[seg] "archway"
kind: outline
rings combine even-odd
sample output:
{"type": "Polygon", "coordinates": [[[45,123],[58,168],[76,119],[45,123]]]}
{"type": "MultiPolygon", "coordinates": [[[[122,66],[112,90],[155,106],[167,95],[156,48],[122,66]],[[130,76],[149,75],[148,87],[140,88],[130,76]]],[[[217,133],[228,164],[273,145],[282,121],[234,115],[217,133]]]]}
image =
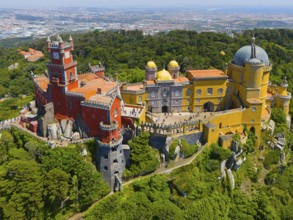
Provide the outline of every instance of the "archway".
{"type": "Polygon", "coordinates": [[[254,135],[255,133],[255,127],[251,127],[250,130],[254,135]]]}
{"type": "Polygon", "coordinates": [[[168,106],[163,106],[162,109],[162,113],[168,113],[168,106]]]}
{"type": "Polygon", "coordinates": [[[214,104],[213,103],[209,101],[210,102],[206,102],[203,106],[204,109],[209,112],[213,112],[214,110],[214,104]]]}

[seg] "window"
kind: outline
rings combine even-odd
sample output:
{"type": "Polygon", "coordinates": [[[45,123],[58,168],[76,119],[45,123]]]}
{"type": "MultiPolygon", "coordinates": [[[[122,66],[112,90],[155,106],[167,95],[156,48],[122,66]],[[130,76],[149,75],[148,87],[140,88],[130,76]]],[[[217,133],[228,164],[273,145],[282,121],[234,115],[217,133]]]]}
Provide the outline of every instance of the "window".
{"type": "Polygon", "coordinates": [[[196,103],[200,103],[200,99],[196,99],[196,103]]]}
{"type": "Polygon", "coordinates": [[[167,90],[165,89],[164,88],[162,93],[163,97],[166,97],[167,95],[167,90]]]}
{"type": "Polygon", "coordinates": [[[226,93],[229,94],[230,94],[231,90],[232,89],[228,87],[226,90],[226,93]]]}
{"type": "Polygon", "coordinates": [[[154,100],[153,102],[152,100],[151,105],[154,106],[155,104],[154,100]]]}
{"type": "Polygon", "coordinates": [[[252,111],[255,112],[256,111],[256,107],[252,107],[252,111]]]}
{"type": "Polygon", "coordinates": [[[179,96],[180,94],[179,90],[175,90],[175,96],[179,96]]]}
{"type": "Polygon", "coordinates": [[[104,170],[108,170],[108,167],[106,166],[104,166],[104,170]]]}
{"type": "Polygon", "coordinates": [[[218,90],[218,94],[222,94],[223,93],[223,89],[221,88],[219,89],[218,90]]]}
{"type": "Polygon", "coordinates": [[[114,117],[117,117],[118,113],[117,107],[114,111],[114,117]]]}
{"type": "Polygon", "coordinates": [[[104,155],[104,159],[108,159],[108,155],[104,155]]]}
{"type": "Polygon", "coordinates": [[[199,88],[197,91],[196,89],[196,94],[199,95],[201,95],[201,90],[199,88]]]}
{"type": "Polygon", "coordinates": [[[191,89],[189,88],[188,87],[186,95],[189,96],[191,95],[191,89]]]}
{"type": "Polygon", "coordinates": [[[118,160],[116,159],[112,161],[114,162],[112,163],[118,163],[118,160]]]}
{"type": "Polygon", "coordinates": [[[200,111],[200,107],[198,105],[196,108],[196,111],[200,111]]]}
{"type": "Polygon", "coordinates": [[[251,122],[254,123],[254,119],[252,119],[251,122]]]}
{"type": "Polygon", "coordinates": [[[142,102],[142,96],[139,96],[138,98],[138,102],[142,102]]]}
{"type": "Polygon", "coordinates": [[[222,100],[221,98],[218,98],[218,99],[219,104],[222,100]]]}
{"type": "Polygon", "coordinates": [[[74,77],[72,72],[70,72],[70,82],[73,82],[74,81],[74,77]]]}
{"type": "Polygon", "coordinates": [[[207,94],[210,95],[212,95],[213,91],[213,89],[212,88],[208,88],[207,90],[207,94]]]}
{"type": "Polygon", "coordinates": [[[151,97],[156,97],[156,95],[155,91],[152,91],[151,93],[151,97]]]}
{"type": "Polygon", "coordinates": [[[189,106],[187,106],[186,109],[188,112],[190,110],[189,106]]]}

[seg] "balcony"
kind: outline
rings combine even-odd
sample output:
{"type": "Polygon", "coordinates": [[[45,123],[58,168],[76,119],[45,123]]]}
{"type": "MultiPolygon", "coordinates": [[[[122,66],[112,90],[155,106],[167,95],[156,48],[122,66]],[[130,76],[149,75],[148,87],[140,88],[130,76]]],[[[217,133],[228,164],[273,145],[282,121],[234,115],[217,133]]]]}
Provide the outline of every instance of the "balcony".
{"type": "Polygon", "coordinates": [[[102,120],[100,123],[100,129],[104,131],[113,131],[117,129],[118,127],[118,123],[115,119],[111,124],[104,124],[104,123],[102,120]]]}

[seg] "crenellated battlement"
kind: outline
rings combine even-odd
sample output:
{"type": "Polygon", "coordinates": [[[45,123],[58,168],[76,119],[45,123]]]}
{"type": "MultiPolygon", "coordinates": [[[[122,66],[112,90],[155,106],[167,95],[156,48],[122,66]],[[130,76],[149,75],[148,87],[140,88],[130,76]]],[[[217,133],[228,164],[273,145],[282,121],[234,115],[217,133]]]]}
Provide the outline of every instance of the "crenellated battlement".
{"type": "Polygon", "coordinates": [[[113,131],[117,129],[118,129],[118,123],[115,119],[111,124],[105,124],[102,120],[100,123],[100,129],[104,131],[113,131]]]}
{"type": "Polygon", "coordinates": [[[84,106],[95,108],[107,110],[110,110],[110,108],[114,100],[112,99],[110,104],[105,102],[101,102],[90,100],[88,100],[81,102],[81,105],[84,106]]]}
{"type": "Polygon", "coordinates": [[[119,134],[118,139],[114,139],[111,141],[109,142],[111,143],[104,143],[99,140],[98,141],[99,146],[102,147],[113,148],[121,144],[122,144],[123,137],[124,136],[120,135],[119,134]]]}

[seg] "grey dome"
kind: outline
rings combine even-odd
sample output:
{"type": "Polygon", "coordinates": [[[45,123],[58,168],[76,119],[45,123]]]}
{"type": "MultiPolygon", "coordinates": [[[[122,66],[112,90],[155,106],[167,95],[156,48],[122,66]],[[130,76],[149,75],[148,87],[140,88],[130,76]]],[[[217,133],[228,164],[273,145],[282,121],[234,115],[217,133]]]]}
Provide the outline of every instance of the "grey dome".
{"type": "Polygon", "coordinates": [[[246,61],[246,63],[247,63],[255,65],[259,65],[263,63],[264,62],[256,58],[252,58],[252,59],[246,61]]]}
{"type": "Polygon", "coordinates": [[[255,45],[255,52],[256,56],[254,58],[253,55],[253,49],[254,45],[248,45],[241,48],[235,53],[234,58],[232,62],[233,63],[239,66],[243,66],[243,64],[247,61],[252,59],[255,58],[263,62],[265,66],[269,66],[270,64],[270,62],[267,54],[264,49],[263,49],[260,47],[255,45]]]}

